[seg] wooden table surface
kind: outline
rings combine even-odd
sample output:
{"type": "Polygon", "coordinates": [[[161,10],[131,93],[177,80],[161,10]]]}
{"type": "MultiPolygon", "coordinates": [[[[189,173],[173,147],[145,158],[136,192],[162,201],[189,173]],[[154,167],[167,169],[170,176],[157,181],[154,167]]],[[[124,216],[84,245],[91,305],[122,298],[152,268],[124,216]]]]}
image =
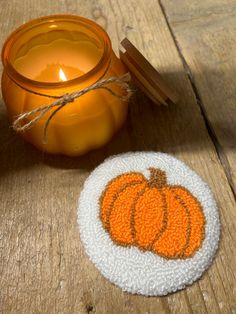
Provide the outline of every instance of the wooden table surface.
{"type": "Polygon", "coordinates": [[[236,0],[98,0],[94,1],[70,0],[51,1],[43,0],[0,0],[0,39],[1,45],[9,33],[24,22],[36,17],[56,13],[70,13],[84,16],[94,20],[105,28],[111,37],[115,52],[123,36],[127,36],[163,75],[180,95],[180,104],[167,107],[157,107],[140,92],[133,99],[126,124],[107,146],[82,157],[74,158],[46,156],[18,137],[9,127],[3,101],[0,105],[0,243],[0,313],[90,313],[109,314],[138,313],[142,314],[171,313],[236,313],[236,213],[235,200],[236,178],[236,0]],[[103,278],[86,256],[80,241],[77,223],[77,208],[78,198],[84,182],[89,173],[108,156],[122,152],[148,150],[170,153],[184,161],[204,179],[212,189],[219,207],[222,225],[222,233],[219,251],[211,267],[198,282],[182,291],[165,297],[144,297],[126,293],[103,278]]]}

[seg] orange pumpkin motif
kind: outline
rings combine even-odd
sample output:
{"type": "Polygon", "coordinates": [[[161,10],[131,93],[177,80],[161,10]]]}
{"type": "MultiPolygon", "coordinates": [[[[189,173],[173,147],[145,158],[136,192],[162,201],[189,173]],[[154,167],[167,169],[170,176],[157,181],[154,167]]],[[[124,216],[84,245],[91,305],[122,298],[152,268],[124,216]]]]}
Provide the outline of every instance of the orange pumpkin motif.
{"type": "Polygon", "coordinates": [[[169,259],[188,258],[194,255],[201,245],[204,238],[205,223],[205,219],[201,205],[197,199],[184,187],[180,186],[168,185],[165,172],[154,168],[149,168],[151,175],[148,181],[143,174],[135,172],[127,173],[121,175],[109,182],[100,199],[100,216],[103,226],[115,243],[124,246],[136,246],[142,250],[147,251],[151,251],[159,255],[169,259]]]}

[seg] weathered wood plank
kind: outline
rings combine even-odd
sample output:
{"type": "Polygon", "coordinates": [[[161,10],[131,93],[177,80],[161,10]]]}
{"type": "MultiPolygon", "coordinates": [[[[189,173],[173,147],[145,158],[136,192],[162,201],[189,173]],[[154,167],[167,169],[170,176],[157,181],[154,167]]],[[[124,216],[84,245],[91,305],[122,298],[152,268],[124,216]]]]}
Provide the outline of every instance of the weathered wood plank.
{"type": "Polygon", "coordinates": [[[197,95],[213,139],[222,163],[224,167],[230,184],[236,195],[236,105],[236,95],[235,91],[236,87],[236,79],[235,75],[236,65],[235,39],[236,33],[236,2],[232,0],[185,1],[179,1],[177,7],[172,0],[161,0],[165,12],[171,28],[179,46],[180,52],[186,61],[186,65],[193,82],[197,89],[197,95]]]}
{"type": "Polygon", "coordinates": [[[141,51],[179,92],[181,101],[178,105],[166,108],[154,106],[141,92],[134,98],[130,106],[130,113],[126,124],[109,145],[102,149],[79,158],[45,156],[24,142],[9,129],[3,106],[0,107],[0,191],[1,203],[0,218],[0,308],[3,313],[118,313],[204,313],[209,312],[220,313],[229,313],[235,309],[235,227],[236,215],[233,195],[224,172],[206,128],[192,88],[158,2],[153,0],[146,2],[140,0],[100,1],[39,1],[22,0],[20,6],[18,1],[12,0],[7,2],[0,0],[1,7],[0,16],[1,26],[0,41],[2,42],[8,33],[21,23],[31,18],[58,12],[68,12],[86,16],[95,20],[106,28],[110,35],[116,52],[120,41],[126,34],[141,51]],[[161,298],[147,298],[124,293],[102,277],[88,259],[79,240],[79,233],[76,221],[77,200],[84,181],[91,170],[107,156],[130,150],[152,150],[170,153],[183,160],[205,179],[212,188],[220,208],[222,224],[222,239],[217,257],[212,266],[202,279],[184,291],[161,298]]]}

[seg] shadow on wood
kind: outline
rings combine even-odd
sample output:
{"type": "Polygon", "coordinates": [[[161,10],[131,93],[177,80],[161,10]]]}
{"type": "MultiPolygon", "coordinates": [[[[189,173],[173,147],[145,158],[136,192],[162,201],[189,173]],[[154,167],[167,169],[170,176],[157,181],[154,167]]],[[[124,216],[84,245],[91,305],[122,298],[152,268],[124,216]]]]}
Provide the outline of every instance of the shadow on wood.
{"type": "MultiPolygon", "coordinates": [[[[209,141],[204,128],[200,125],[205,123],[201,116],[200,107],[196,104],[196,100],[193,94],[193,90],[188,87],[185,88],[181,83],[182,77],[186,75],[184,72],[169,73],[164,74],[165,79],[170,82],[175,82],[176,89],[179,94],[180,102],[176,105],[172,104],[167,107],[156,105],[144,95],[141,91],[137,91],[130,102],[128,118],[123,127],[105,147],[91,152],[83,156],[77,157],[71,157],[51,155],[45,154],[39,151],[29,144],[24,141],[11,129],[4,109],[0,110],[0,140],[1,144],[0,167],[0,176],[11,172],[18,171],[24,168],[34,167],[35,164],[43,163],[51,167],[66,169],[82,169],[90,171],[99,164],[107,157],[112,155],[129,151],[160,151],[168,153],[172,153],[188,151],[196,151],[204,149],[208,144],[204,141],[209,141]]],[[[221,121],[221,125],[217,126],[227,133],[228,126],[221,121]]],[[[228,137],[230,142],[233,137],[228,137]]]]}

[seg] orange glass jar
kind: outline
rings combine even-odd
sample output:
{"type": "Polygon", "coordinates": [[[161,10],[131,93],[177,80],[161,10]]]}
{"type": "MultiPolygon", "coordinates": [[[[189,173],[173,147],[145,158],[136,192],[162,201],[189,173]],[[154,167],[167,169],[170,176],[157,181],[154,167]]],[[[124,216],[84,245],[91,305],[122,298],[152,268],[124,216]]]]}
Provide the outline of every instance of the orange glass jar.
{"type": "MultiPolygon", "coordinates": [[[[25,24],[12,33],[5,43],[2,53],[2,60],[4,67],[2,79],[2,92],[9,116],[12,122],[21,114],[42,106],[51,104],[55,99],[51,98],[80,90],[93,84],[101,79],[122,75],[128,71],[112,50],[110,39],[105,31],[98,25],[92,21],[81,17],[68,15],[55,15],[37,19],[25,24]]],[[[90,150],[100,147],[109,141],[112,136],[121,126],[127,116],[128,102],[113,96],[104,89],[91,91],[63,107],[53,118],[50,122],[47,133],[47,143],[42,142],[45,123],[51,112],[38,121],[28,130],[21,133],[24,138],[41,150],[49,153],[70,155],[70,156],[83,154],[90,150]]],[[[121,88],[114,83],[108,86],[117,93],[122,94],[121,88]]]]}

